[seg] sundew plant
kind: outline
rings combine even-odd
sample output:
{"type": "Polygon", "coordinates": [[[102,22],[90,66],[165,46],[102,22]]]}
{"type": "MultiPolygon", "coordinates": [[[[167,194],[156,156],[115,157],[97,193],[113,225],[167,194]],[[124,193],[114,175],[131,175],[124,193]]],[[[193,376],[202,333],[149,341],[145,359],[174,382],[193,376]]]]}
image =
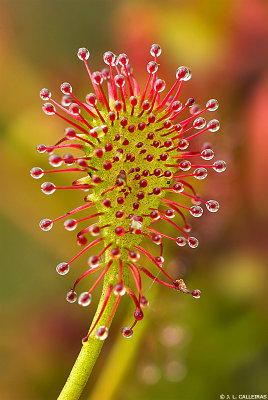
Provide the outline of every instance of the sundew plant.
{"type": "Polygon", "coordinates": [[[40,96],[44,101],[43,110],[45,114],[61,118],[67,125],[63,136],[55,145],[37,145],[38,152],[49,154],[49,163],[54,169],[45,171],[38,167],[31,168],[31,176],[36,179],[59,172],[77,172],[81,174],[70,186],[60,187],[50,181],[42,183],[41,191],[48,195],[60,190],[81,190],[85,203],[56,218],[42,220],[39,225],[43,231],[49,231],[55,223],[64,219],[64,227],[70,231],[77,229],[77,243],[82,249],[70,260],[59,263],[56,268],[57,273],[65,276],[83,253],[88,253],[88,262],[84,272],[76,279],[66,297],[66,301],[86,307],[90,305],[94,289],[103,281],[103,289],[97,310],[87,334],[82,340],[82,350],[58,399],[74,400],[79,398],[95,363],[104,341],[108,336],[111,322],[121,300],[128,295],[133,303],[133,321],[120,332],[127,339],[132,337],[135,325],[143,319],[148,300],[143,293],[142,276],[146,275],[153,281],[176,291],[189,294],[197,300],[202,293],[196,289],[189,289],[181,278],[169,276],[165,269],[164,241],[173,241],[179,248],[187,245],[194,249],[198,247],[198,239],[192,236],[188,216],[201,217],[205,208],[212,213],[218,211],[219,203],[215,200],[203,200],[196,194],[195,181],[205,179],[209,172],[222,172],[227,168],[224,161],[211,161],[215,154],[208,143],[195,147],[196,137],[220,130],[218,120],[212,119],[207,122],[202,115],[218,109],[218,102],[211,98],[202,109],[190,98],[183,104],[179,99],[182,87],[191,77],[190,69],[182,65],[176,70],[174,85],[168,90],[164,81],[158,77],[158,58],[161,54],[160,45],[153,44],[150,50],[151,60],[147,65],[148,76],[144,89],[140,88],[126,54],[116,55],[109,51],[104,54],[103,59],[106,66],[102,71],[92,72],[88,64],[89,52],[86,48],[79,48],[77,56],[83,62],[89,77],[90,90],[83,101],[76,97],[70,84],[66,82],[61,85],[62,99],[58,103],[47,88],[41,89],[40,96]],[[82,279],[88,279],[89,291],[79,293],[79,284],[82,279]],[[78,158],[69,153],[60,155],[54,153],[75,150],[81,151],[78,158]],[[170,224],[178,232],[176,237],[168,236],[170,224]],[[155,244],[156,250],[153,254],[148,248],[149,241],[155,244]],[[88,216],[79,219],[79,211],[88,210],[88,216]],[[89,278],[92,274],[95,278],[93,285],[89,278]],[[165,221],[160,230],[158,221],[165,221]],[[159,270],[154,275],[151,266],[159,270]]]}

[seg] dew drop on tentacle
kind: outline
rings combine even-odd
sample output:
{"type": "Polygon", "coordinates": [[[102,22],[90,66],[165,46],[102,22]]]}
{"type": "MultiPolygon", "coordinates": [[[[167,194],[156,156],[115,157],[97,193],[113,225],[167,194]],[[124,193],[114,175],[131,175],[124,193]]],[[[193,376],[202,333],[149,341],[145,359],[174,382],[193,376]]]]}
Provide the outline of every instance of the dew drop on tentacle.
{"type": "Polygon", "coordinates": [[[41,189],[43,193],[48,195],[53,194],[56,190],[56,188],[54,184],[49,182],[46,182],[41,185],[41,189]]]}
{"type": "Polygon", "coordinates": [[[88,306],[91,302],[92,298],[91,294],[87,293],[89,292],[84,292],[82,293],[81,293],[78,299],[78,304],[84,307],[88,306]]]}
{"type": "Polygon", "coordinates": [[[214,153],[213,150],[209,149],[206,149],[202,150],[201,154],[201,158],[205,160],[210,160],[214,157],[214,153]]]}
{"type": "Polygon", "coordinates": [[[79,246],[83,246],[87,244],[87,239],[84,235],[81,235],[77,236],[77,237],[76,241],[79,246]]]}
{"type": "Polygon", "coordinates": [[[78,222],[75,220],[73,219],[69,219],[64,222],[64,226],[66,230],[71,231],[75,229],[76,229],[78,222]]]}
{"type": "Polygon", "coordinates": [[[160,79],[157,79],[155,82],[154,86],[154,90],[158,93],[159,93],[165,90],[166,85],[164,80],[160,79]]]}
{"type": "Polygon", "coordinates": [[[72,93],[72,86],[67,82],[65,82],[61,84],[60,88],[61,92],[65,95],[68,95],[72,93]]]}
{"type": "Polygon", "coordinates": [[[199,117],[195,119],[193,123],[193,127],[197,129],[203,129],[206,125],[206,121],[203,117],[199,117]]]}
{"type": "Polygon", "coordinates": [[[49,157],[49,164],[54,167],[58,167],[63,164],[63,159],[58,155],[56,154],[54,154],[49,157]]]}
{"type": "Polygon", "coordinates": [[[173,209],[169,209],[165,211],[165,215],[166,217],[171,219],[175,217],[175,211],[173,209]]]}
{"type": "Polygon", "coordinates": [[[71,290],[71,291],[68,292],[66,296],[66,300],[70,303],[72,303],[76,302],[77,298],[77,294],[76,292],[71,290]]]}
{"type": "Polygon", "coordinates": [[[149,74],[155,74],[157,72],[158,68],[158,64],[154,61],[150,61],[147,65],[147,70],[149,74]]]}
{"type": "Polygon", "coordinates": [[[46,147],[44,144],[40,144],[36,146],[38,147],[36,148],[39,153],[45,153],[47,148],[46,147]]]}
{"type": "Polygon", "coordinates": [[[184,228],[183,228],[186,233],[192,232],[191,231],[191,226],[189,224],[185,224],[184,228]]]}
{"type": "Polygon", "coordinates": [[[161,50],[162,52],[160,45],[156,44],[153,44],[151,47],[150,52],[151,56],[156,57],[154,56],[159,57],[161,54],[161,50]]]}
{"type": "Polygon", "coordinates": [[[186,139],[182,139],[178,142],[178,146],[177,144],[179,150],[185,150],[189,147],[189,143],[186,139]]]}
{"type": "Polygon", "coordinates": [[[192,295],[195,299],[199,299],[201,296],[201,291],[197,289],[195,290],[193,290],[191,294],[192,294],[192,295]]]}
{"type": "Polygon", "coordinates": [[[61,99],[61,105],[64,107],[66,107],[70,106],[71,102],[72,104],[72,100],[71,96],[67,95],[63,95],[61,99]]]}
{"type": "Polygon", "coordinates": [[[126,293],[126,289],[124,285],[122,284],[124,283],[117,283],[114,287],[113,291],[116,296],[122,296],[126,293]]]}
{"type": "Polygon", "coordinates": [[[94,224],[94,225],[91,226],[90,231],[89,231],[92,236],[98,236],[100,233],[100,228],[99,226],[94,224]]]}
{"type": "Polygon", "coordinates": [[[116,59],[116,58],[115,54],[110,51],[108,51],[104,53],[103,58],[104,62],[108,65],[115,65],[116,59]]]}
{"type": "Polygon", "coordinates": [[[44,172],[43,169],[42,169],[38,167],[35,167],[30,170],[30,175],[35,179],[39,179],[43,177],[44,176],[44,172]]]}
{"type": "Polygon", "coordinates": [[[193,248],[197,248],[199,243],[197,239],[194,237],[189,237],[188,239],[188,243],[189,247],[193,248]]]}
{"type": "Polygon", "coordinates": [[[92,256],[90,256],[88,260],[88,265],[93,268],[95,268],[99,267],[100,263],[100,260],[98,256],[94,255],[92,256]]]}
{"type": "Polygon", "coordinates": [[[86,95],[86,101],[89,105],[93,107],[96,106],[97,102],[97,97],[94,93],[90,93],[86,95]]]}
{"type": "Polygon", "coordinates": [[[172,186],[172,191],[176,193],[180,193],[184,191],[184,185],[180,182],[177,183],[172,186]]]}
{"type": "Polygon", "coordinates": [[[181,247],[185,246],[187,242],[187,239],[184,237],[180,237],[182,236],[176,238],[176,244],[181,247]]]}
{"type": "Polygon", "coordinates": [[[155,243],[157,245],[161,245],[162,243],[162,239],[160,235],[155,234],[155,235],[152,236],[152,240],[154,244],[155,243]]]}
{"type": "Polygon", "coordinates": [[[40,98],[45,101],[48,101],[51,97],[51,93],[48,89],[44,88],[40,91],[40,98]]]}
{"type": "Polygon", "coordinates": [[[123,337],[126,338],[131,338],[133,335],[133,330],[129,327],[127,326],[123,328],[121,332],[123,337]]]}
{"type": "Polygon", "coordinates": [[[72,165],[74,163],[73,159],[73,155],[68,153],[69,154],[65,154],[63,157],[63,160],[65,164],[70,165],[72,165]]]}
{"type": "Polygon", "coordinates": [[[190,114],[193,115],[194,115],[200,111],[200,106],[197,104],[195,103],[191,105],[190,108],[190,114]]]}
{"type": "Polygon", "coordinates": [[[182,66],[178,68],[176,72],[176,78],[181,81],[187,81],[191,79],[191,72],[189,68],[184,66],[182,66]]]}
{"type": "Polygon", "coordinates": [[[214,119],[210,121],[209,121],[207,125],[207,129],[208,128],[210,132],[215,132],[219,130],[220,128],[220,124],[218,120],[214,119]]]}
{"type": "Polygon", "coordinates": [[[63,263],[58,264],[56,268],[57,273],[61,275],[66,275],[69,271],[69,265],[65,262],[61,262],[63,263]]]}
{"type": "Polygon", "coordinates": [[[121,256],[121,254],[118,248],[115,248],[111,250],[110,253],[110,257],[113,259],[119,259],[121,256]]]}
{"type": "Polygon", "coordinates": [[[103,81],[103,77],[101,73],[98,71],[94,72],[93,71],[92,78],[95,84],[100,85],[101,85],[103,81]]]}
{"type": "Polygon", "coordinates": [[[53,104],[49,103],[45,103],[42,108],[45,114],[48,115],[54,115],[56,112],[55,106],[53,104]]]}
{"type": "Polygon", "coordinates": [[[134,262],[138,262],[140,258],[140,254],[138,252],[134,251],[130,251],[128,254],[128,256],[129,260],[134,262]]]}
{"type": "Polygon", "coordinates": [[[213,163],[213,168],[215,171],[220,173],[225,171],[226,169],[226,163],[223,161],[217,161],[213,163]]]}
{"type": "Polygon", "coordinates": [[[70,127],[69,127],[65,129],[65,138],[68,140],[72,140],[76,138],[76,133],[74,129],[70,127]]]}
{"type": "Polygon", "coordinates": [[[214,111],[218,109],[219,105],[218,101],[215,99],[210,99],[206,104],[206,108],[210,111],[214,111]]]}
{"type": "Polygon", "coordinates": [[[42,219],[39,224],[40,228],[44,231],[48,231],[52,229],[53,225],[53,224],[52,220],[48,219],[42,219]]]}
{"type": "Polygon", "coordinates": [[[207,176],[207,170],[204,168],[197,168],[194,172],[194,177],[199,180],[202,180],[206,178],[207,176]]]}
{"type": "Polygon", "coordinates": [[[208,211],[213,212],[217,212],[219,209],[219,203],[216,201],[214,200],[210,200],[206,202],[206,206],[208,210],[208,211]]]}
{"type": "Polygon", "coordinates": [[[117,58],[117,63],[118,63],[122,66],[124,66],[128,64],[129,63],[129,59],[127,55],[123,53],[121,55],[120,53],[118,57],[117,58]]]}
{"type": "Polygon", "coordinates": [[[203,212],[203,209],[199,206],[195,205],[197,206],[192,206],[189,211],[190,211],[191,215],[195,217],[198,217],[202,216],[203,212]]]}
{"type": "Polygon", "coordinates": [[[88,59],[90,55],[90,54],[88,50],[89,49],[83,48],[79,48],[77,54],[78,58],[83,61],[88,59]]]}
{"type": "Polygon", "coordinates": [[[153,210],[152,212],[151,210],[150,216],[153,221],[156,221],[160,219],[160,214],[158,210],[153,210]]]}
{"type": "Polygon", "coordinates": [[[105,327],[105,326],[101,326],[96,330],[95,337],[100,340],[105,340],[108,336],[108,328],[105,327]]]}
{"type": "Polygon", "coordinates": [[[187,160],[183,160],[185,161],[181,161],[179,164],[179,168],[183,171],[187,171],[191,169],[191,162],[187,160]]]}
{"type": "Polygon", "coordinates": [[[140,301],[140,303],[141,307],[145,308],[146,307],[149,305],[149,302],[145,296],[141,296],[140,301]]]}
{"type": "Polygon", "coordinates": [[[164,261],[164,257],[163,256],[159,256],[155,258],[156,263],[160,265],[163,265],[164,261]]]}

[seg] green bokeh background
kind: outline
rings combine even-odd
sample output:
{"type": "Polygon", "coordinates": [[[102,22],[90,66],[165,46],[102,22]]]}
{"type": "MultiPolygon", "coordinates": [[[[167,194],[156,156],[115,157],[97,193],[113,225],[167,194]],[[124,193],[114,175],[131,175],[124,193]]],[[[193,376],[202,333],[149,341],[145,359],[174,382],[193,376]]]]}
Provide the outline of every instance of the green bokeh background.
{"type": "MultiPolygon", "coordinates": [[[[137,77],[145,81],[145,66],[150,57],[148,51],[152,43],[160,43],[163,51],[160,60],[162,77],[171,85],[178,65],[190,65],[194,76],[182,92],[182,101],[193,95],[202,106],[210,98],[217,98],[221,105],[215,116],[221,120],[221,131],[209,137],[217,153],[217,159],[225,159],[229,165],[224,175],[213,174],[203,185],[204,198],[217,198],[221,204],[220,212],[214,215],[206,213],[201,220],[193,221],[193,231],[200,241],[200,247],[195,250],[166,247],[165,257],[170,274],[184,278],[189,287],[202,289],[202,297],[199,301],[155,285],[147,294],[151,304],[144,320],[131,340],[127,341],[119,336],[119,329],[133,319],[127,300],[119,309],[109,336],[83,397],[88,400],[217,400],[221,394],[267,394],[268,358],[267,330],[267,222],[268,66],[268,5],[266,0],[195,0],[191,1],[175,0],[133,1],[71,0],[2,0],[1,42],[1,187],[2,269],[1,290],[2,312],[1,347],[2,355],[1,400],[55,400],[66,378],[92,318],[98,297],[97,292],[92,305],[88,310],[65,303],[64,298],[78,271],[82,272],[86,257],[75,266],[76,270],[63,279],[55,274],[55,264],[70,259],[76,252],[75,233],[66,232],[60,224],[47,233],[40,231],[37,224],[42,217],[54,217],[81,204],[81,193],[56,193],[52,196],[43,196],[38,183],[30,179],[29,170],[33,166],[47,167],[47,159],[34,150],[38,143],[49,144],[58,141],[65,125],[55,118],[48,118],[42,113],[38,90],[48,86],[60,98],[58,86],[68,80],[82,97],[89,91],[86,73],[76,56],[77,47],[85,46],[91,50],[90,64],[93,70],[103,68],[102,55],[104,51],[125,52],[129,55],[137,77]]],[[[68,184],[68,177],[57,177],[57,183],[68,184]]]]}

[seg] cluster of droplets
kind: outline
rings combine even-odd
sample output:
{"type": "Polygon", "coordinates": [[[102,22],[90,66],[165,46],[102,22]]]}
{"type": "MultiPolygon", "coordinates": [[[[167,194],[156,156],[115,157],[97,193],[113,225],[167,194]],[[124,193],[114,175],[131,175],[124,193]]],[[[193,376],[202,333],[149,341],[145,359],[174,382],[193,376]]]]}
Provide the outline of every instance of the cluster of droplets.
{"type": "Polygon", "coordinates": [[[54,169],[66,165],[61,169],[44,170],[38,167],[31,168],[31,176],[37,179],[54,172],[83,172],[85,176],[73,182],[71,186],[60,187],[50,182],[41,183],[42,193],[49,195],[60,189],[90,191],[84,198],[84,204],[55,219],[43,219],[40,223],[40,228],[45,231],[50,230],[55,222],[64,219],[65,230],[72,231],[85,221],[98,218],[98,223],[93,223],[77,232],[77,244],[83,248],[71,261],[58,263],[56,270],[60,275],[67,275],[71,264],[84,253],[100,243],[104,246],[100,254],[89,256],[88,268],[76,281],[66,297],[68,302],[73,303],[78,299],[78,304],[84,307],[90,305],[94,288],[117,266],[118,283],[108,285],[100,313],[83,342],[92,334],[101,341],[107,337],[109,325],[122,296],[128,293],[135,305],[134,322],[131,326],[123,328],[122,335],[127,338],[132,337],[134,324],[143,319],[142,308],[148,306],[148,301],[142,293],[141,272],[157,283],[200,298],[200,290],[189,291],[182,279],[174,280],[164,270],[163,239],[173,240],[180,248],[188,244],[191,249],[198,247],[198,239],[189,235],[191,228],[183,211],[196,218],[201,217],[203,213],[202,203],[212,213],[219,211],[219,203],[215,200],[202,200],[194,189],[194,179],[205,180],[209,170],[222,173],[226,168],[225,162],[220,160],[208,165],[204,163],[213,159],[214,153],[209,143],[205,143],[200,150],[192,150],[192,141],[198,136],[207,132],[216,132],[220,129],[219,120],[213,119],[207,123],[202,113],[218,110],[218,100],[210,99],[202,110],[191,97],[183,104],[179,99],[182,85],[191,79],[191,70],[183,65],[176,70],[175,82],[169,91],[161,98],[166,88],[165,81],[157,77],[161,47],[155,43],[149,52],[154,59],[147,64],[148,77],[143,91],[141,91],[126,54],[121,54],[117,57],[111,51],[105,52],[103,59],[107,67],[100,71],[91,72],[87,61],[90,55],[86,48],[79,48],[77,56],[85,65],[94,92],[87,93],[84,101],[80,101],[73,92],[72,86],[67,82],[62,83],[60,89],[63,95],[60,102],[55,101],[50,91],[45,88],[40,91],[40,97],[44,101],[43,110],[46,115],[56,115],[69,124],[62,137],[54,146],[39,144],[36,151],[49,154],[49,163],[54,169]],[[81,280],[97,271],[101,273],[91,288],[77,296],[76,287],[81,280]],[[179,232],[179,236],[173,237],[154,229],[156,221],[165,221],[179,232]],[[160,255],[156,257],[140,245],[146,237],[160,248],[160,255]],[[98,326],[112,295],[114,297],[114,307],[104,326],[98,326]],[[71,215],[95,207],[98,211],[81,219],[74,219],[71,215]],[[185,199],[189,198],[193,205],[189,207],[168,198],[169,193],[185,199]],[[126,272],[133,276],[137,294],[123,282],[126,272]],[[159,271],[155,276],[144,265],[141,256],[150,260],[159,271]],[[70,150],[84,153],[80,156],[54,154],[54,150],[70,150]],[[182,227],[173,221],[177,216],[183,223],[182,227]],[[188,110],[191,116],[182,118],[182,113],[188,110]],[[159,278],[160,272],[167,278],[168,282],[159,278]],[[88,234],[94,238],[88,244],[88,234]]]}

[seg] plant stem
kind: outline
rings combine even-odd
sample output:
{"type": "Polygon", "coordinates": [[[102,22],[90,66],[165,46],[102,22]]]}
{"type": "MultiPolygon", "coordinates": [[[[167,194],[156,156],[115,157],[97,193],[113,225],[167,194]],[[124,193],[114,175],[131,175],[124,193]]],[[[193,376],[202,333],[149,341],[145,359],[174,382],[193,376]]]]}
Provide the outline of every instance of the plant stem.
{"type": "MultiPolygon", "coordinates": [[[[97,400],[101,399],[110,400],[115,399],[119,389],[122,388],[122,384],[125,376],[131,372],[133,368],[133,362],[141,345],[145,333],[151,320],[147,316],[141,323],[136,325],[134,336],[130,339],[124,339],[121,335],[117,337],[115,342],[106,360],[105,364],[100,373],[97,377],[92,390],[89,395],[88,400],[97,400]],[[103,382],[109,382],[109,385],[103,385],[103,382]]],[[[129,314],[133,312],[132,305],[122,326],[127,326],[129,323],[129,314]]],[[[150,299],[154,298],[157,291],[155,286],[150,293],[150,299]]]]}
{"type": "MultiPolygon", "coordinates": [[[[96,327],[88,339],[88,341],[83,345],[81,350],[66,382],[57,400],[78,400],[80,397],[98,357],[104,342],[105,341],[94,338],[97,327],[105,325],[117,298],[112,294],[102,315],[96,327]]],[[[116,270],[113,264],[105,276],[102,293],[96,313],[92,322],[92,327],[100,313],[104,300],[108,285],[117,283],[118,275],[118,267],[116,270]]],[[[112,320],[111,320],[109,325],[111,324],[112,320]]]]}

